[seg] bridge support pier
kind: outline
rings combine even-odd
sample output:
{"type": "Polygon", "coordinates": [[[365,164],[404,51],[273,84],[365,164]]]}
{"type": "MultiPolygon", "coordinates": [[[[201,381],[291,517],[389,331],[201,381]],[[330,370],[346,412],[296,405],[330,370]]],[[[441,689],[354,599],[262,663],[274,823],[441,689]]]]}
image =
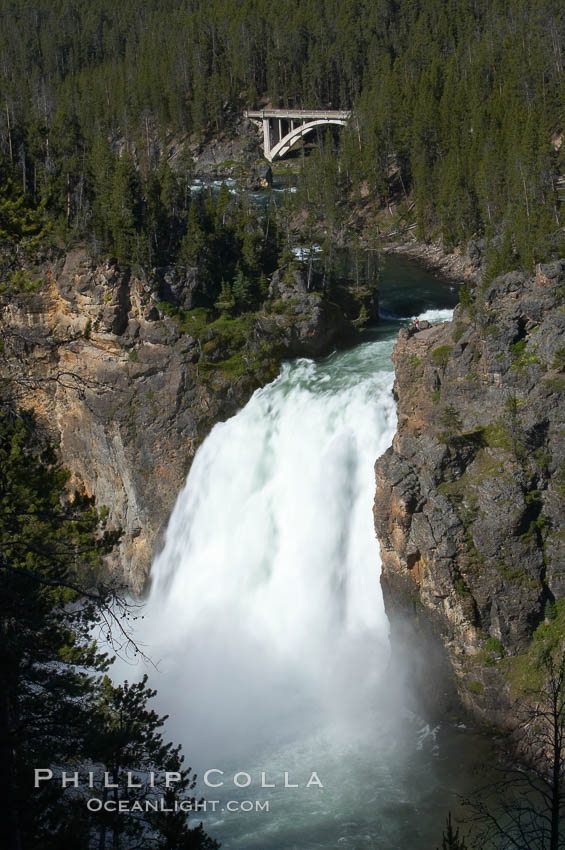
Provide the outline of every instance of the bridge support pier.
{"type": "Polygon", "coordinates": [[[264,154],[266,159],[270,160],[271,145],[270,130],[270,122],[269,118],[263,118],[264,149],[264,154]]]}

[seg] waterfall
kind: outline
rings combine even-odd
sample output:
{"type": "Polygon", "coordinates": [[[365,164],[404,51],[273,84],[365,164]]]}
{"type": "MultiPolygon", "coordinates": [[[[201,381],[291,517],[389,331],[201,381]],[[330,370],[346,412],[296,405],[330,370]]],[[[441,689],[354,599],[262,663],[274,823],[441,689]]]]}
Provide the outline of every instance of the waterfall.
{"type": "MultiPolygon", "coordinates": [[[[198,749],[217,751],[226,746],[224,720],[229,709],[229,734],[254,739],[271,725],[282,733],[298,706],[300,724],[307,705],[318,713],[336,712],[364,699],[388,659],[387,626],[379,585],[379,554],[372,523],[373,467],[375,459],[390,445],[396,424],[390,357],[393,341],[389,334],[318,362],[303,359],[285,364],[279,377],[270,385],[256,392],[245,408],[227,422],[217,424],[200,449],[169,521],[164,547],[153,566],[151,592],[143,635],[152,659],[160,659],[175,710],[184,692],[187,699],[176,722],[192,728],[198,749]]],[[[433,318],[445,317],[450,311],[433,311],[433,318]]]]}
{"type": "MultiPolygon", "coordinates": [[[[167,733],[182,744],[198,771],[229,765],[243,769],[269,761],[265,768],[289,769],[289,761],[312,769],[341,770],[340,788],[347,786],[358,805],[351,763],[379,773],[370,780],[390,795],[390,767],[370,749],[377,734],[381,753],[392,744],[383,740],[383,718],[374,714],[387,701],[387,687],[381,684],[388,660],[388,627],[379,585],[379,551],[373,528],[374,461],[391,443],[396,425],[391,355],[398,324],[374,330],[369,341],[316,362],[304,359],[284,364],[277,380],[255,393],[247,405],[229,421],[216,425],[199,450],[171,516],[162,550],[153,565],[151,591],[139,637],[159,672],[150,678],[159,691],[160,707],[171,714],[167,733]]],[[[290,847],[247,835],[234,843],[233,821],[227,834],[218,835],[227,847],[290,847]]],[[[421,315],[434,321],[450,318],[450,310],[435,310],[421,315]]],[[[307,843],[303,835],[296,847],[327,846],[307,843]]]]}

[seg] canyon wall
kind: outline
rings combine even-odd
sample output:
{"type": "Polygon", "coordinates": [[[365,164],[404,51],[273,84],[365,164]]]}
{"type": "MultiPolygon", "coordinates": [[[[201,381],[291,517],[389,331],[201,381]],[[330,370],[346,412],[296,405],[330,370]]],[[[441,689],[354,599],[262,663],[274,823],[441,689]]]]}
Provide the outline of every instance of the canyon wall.
{"type": "Polygon", "coordinates": [[[110,260],[96,264],[80,246],[43,264],[37,272],[37,291],[0,297],[3,362],[2,386],[20,407],[34,408],[50,438],[59,446],[62,461],[71,473],[70,487],[94,496],[98,506],[108,506],[111,527],[123,529],[123,538],[111,566],[130,587],[141,592],[173,506],[198,446],[216,422],[235,414],[256,388],[276,376],[281,356],[315,356],[331,349],[335,341],[354,329],[339,306],[308,290],[299,271],[290,279],[277,272],[271,284],[273,300],[255,314],[212,322],[205,308],[193,309],[198,287],[196,271],[181,275],[177,268],[158,270],[149,284],[110,260]]]}
{"type": "Polygon", "coordinates": [[[523,660],[537,628],[559,618],[565,590],[565,260],[541,267],[532,278],[513,271],[488,285],[465,291],[451,322],[415,332],[401,329],[393,356],[396,374],[394,392],[398,402],[398,426],[393,445],[376,463],[375,525],[382,553],[382,586],[396,649],[410,659],[410,678],[426,704],[455,705],[455,693],[476,716],[494,724],[508,725],[517,677],[524,674],[523,660]]]}

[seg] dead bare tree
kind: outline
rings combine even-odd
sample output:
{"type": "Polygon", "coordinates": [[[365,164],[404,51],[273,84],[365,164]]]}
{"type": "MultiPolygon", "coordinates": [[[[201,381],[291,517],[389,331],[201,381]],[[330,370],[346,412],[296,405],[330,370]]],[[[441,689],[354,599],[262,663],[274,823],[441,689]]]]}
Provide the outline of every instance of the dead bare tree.
{"type": "Polygon", "coordinates": [[[499,850],[561,850],[565,845],[565,650],[562,645],[557,653],[549,647],[541,648],[537,661],[537,672],[543,681],[540,688],[527,690],[517,709],[517,746],[508,749],[504,758],[494,768],[495,778],[484,786],[478,793],[463,801],[470,812],[469,822],[473,825],[474,846],[499,850]]]}

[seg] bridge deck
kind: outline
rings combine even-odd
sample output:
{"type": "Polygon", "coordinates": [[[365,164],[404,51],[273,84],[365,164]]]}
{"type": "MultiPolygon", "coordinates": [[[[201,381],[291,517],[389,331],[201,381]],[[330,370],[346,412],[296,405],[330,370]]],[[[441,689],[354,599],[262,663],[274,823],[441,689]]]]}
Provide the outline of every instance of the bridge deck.
{"type": "Polygon", "coordinates": [[[243,115],[248,118],[261,119],[275,118],[298,119],[320,119],[329,118],[347,120],[350,116],[350,110],[308,110],[286,109],[267,109],[263,110],[246,110],[243,115]]]}

